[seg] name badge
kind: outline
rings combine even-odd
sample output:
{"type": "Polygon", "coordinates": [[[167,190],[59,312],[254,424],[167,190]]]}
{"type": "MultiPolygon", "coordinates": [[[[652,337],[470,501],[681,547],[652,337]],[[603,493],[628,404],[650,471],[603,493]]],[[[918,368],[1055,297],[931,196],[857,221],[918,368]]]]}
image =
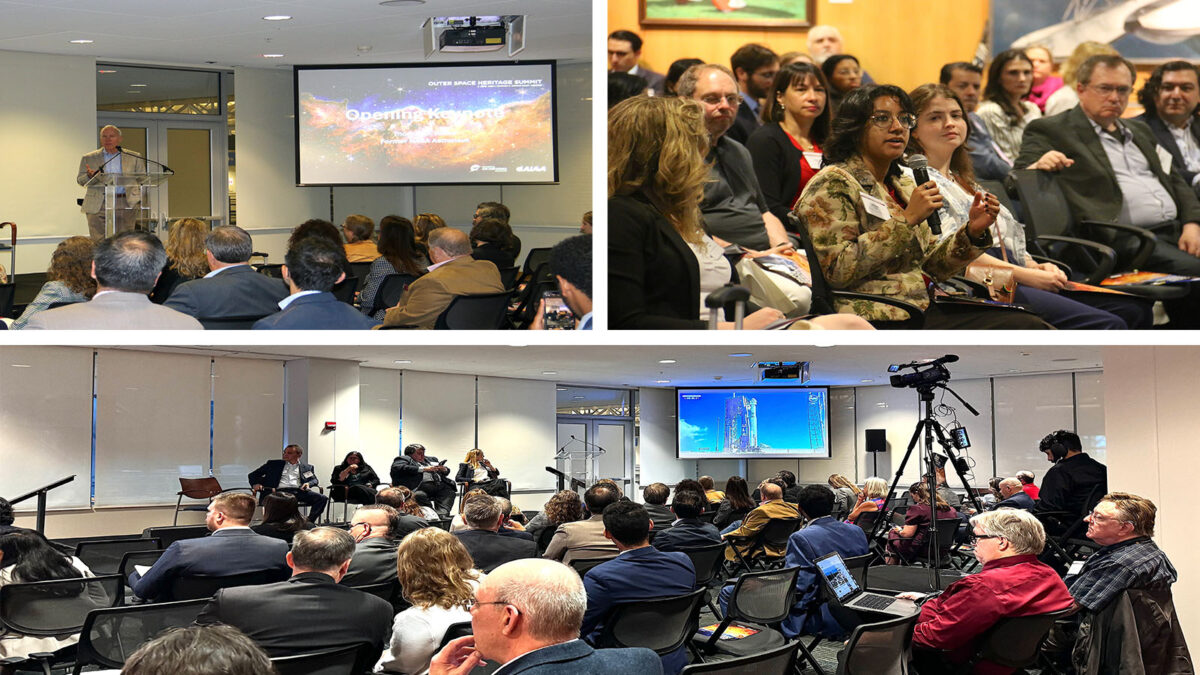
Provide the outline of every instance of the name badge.
{"type": "Polygon", "coordinates": [[[820,170],[823,159],[823,153],[819,152],[804,151],[803,155],[806,162],[813,170],[820,170]]]}
{"type": "Polygon", "coordinates": [[[865,192],[860,192],[861,200],[866,211],[870,214],[884,220],[890,219],[891,217],[886,204],[883,200],[865,192]]]}
{"type": "Polygon", "coordinates": [[[1156,151],[1163,173],[1168,175],[1171,173],[1172,159],[1170,152],[1160,145],[1156,145],[1156,151]]]}
{"type": "Polygon", "coordinates": [[[311,471],[307,471],[302,474],[302,477],[306,478],[310,478],[314,476],[314,473],[311,471]]]}
{"type": "Polygon", "coordinates": [[[1080,573],[1084,565],[1085,561],[1077,560],[1071,564],[1067,572],[1066,576],[1071,576],[1076,575],[1080,573]]]}

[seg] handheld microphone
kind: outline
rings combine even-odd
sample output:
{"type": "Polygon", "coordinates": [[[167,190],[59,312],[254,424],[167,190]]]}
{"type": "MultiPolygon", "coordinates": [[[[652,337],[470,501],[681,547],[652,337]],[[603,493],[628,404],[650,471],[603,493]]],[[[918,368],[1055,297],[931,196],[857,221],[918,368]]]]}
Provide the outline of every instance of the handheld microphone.
{"type": "MultiPolygon", "coordinates": [[[[926,157],[920,154],[910,155],[909,164],[913,171],[915,179],[918,185],[922,185],[926,183],[930,180],[928,170],[928,162],[926,157]]],[[[933,234],[936,235],[941,235],[940,216],[935,210],[926,220],[933,234]]]]}

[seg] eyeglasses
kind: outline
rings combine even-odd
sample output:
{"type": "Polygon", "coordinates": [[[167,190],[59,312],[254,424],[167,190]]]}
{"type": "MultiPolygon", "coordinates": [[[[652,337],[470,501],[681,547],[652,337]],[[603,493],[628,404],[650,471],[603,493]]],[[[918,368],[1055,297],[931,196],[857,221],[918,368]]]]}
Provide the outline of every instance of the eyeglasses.
{"type": "Polygon", "coordinates": [[[972,545],[976,543],[980,540],[991,539],[1004,539],[1005,537],[998,535],[989,535],[985,534],[981,535],[972,533],[971,538],[972,545]]]}
{"type": "Polygon", "coordinates": [[[1119,518],[1105,515],[1094,510],[1090,512],[1089,517],[1093,522],[1114,521],[1133,524],[1129,521],[1121,521],[1119,518]]]}
{"type": "Polygon", "coordinates": [[[723,97],[719,95],[713,94],[701,97],[701,101],[706,104],[712,106],[718,105],[723,101],[732,107],[739,107],[742,99],[740,94],[733,94],[723,97]]]}
{"type": "MultiPolygon", "coordinates": [[[[468,606],[468,611],[474,611],[475,608],[488,605],[507,605],[511,606],[511,603],[504,601],[497,601],[481,602],[473,601],[468,606]]],[[[520,610],[514,606],[514,610],[520,613],[520,610]]]]}
{"type": "Polygon", "coordinates": [[[1087,85],[1097,92],[1106,97],[1116,93],[1121,98],[1127,98],[1132,93],[1132,86],[1116,86],[1103,84],[1101,85],[1087,85]]]}
{"type": "Polygon", "coordinates": [[[893,119],[906,129],[911,129],[916,126],[917,120],[915,116],[909,113],[900,113],[896,115],[885,112],[875,112],[869,118],[869,122],[876,127],[883,129],[891,128],[893,119]]]}

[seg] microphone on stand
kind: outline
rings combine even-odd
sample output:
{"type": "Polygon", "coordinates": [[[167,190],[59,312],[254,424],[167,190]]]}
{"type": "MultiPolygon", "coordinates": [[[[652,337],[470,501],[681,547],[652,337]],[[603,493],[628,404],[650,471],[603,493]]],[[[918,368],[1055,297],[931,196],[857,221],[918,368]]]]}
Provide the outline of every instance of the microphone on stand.
{"type": "MultiPolygon", "coordinates": [[[[910,156],[908,162],[913,171],[915,180],[919,186],[929,182],[928,163],[927,158],[920,154],[915,154],[910,156]]],[[[941,235],[941,230],[940,217],[936,209],[926,220],[931,230],[934,235],[941,235]]]]}

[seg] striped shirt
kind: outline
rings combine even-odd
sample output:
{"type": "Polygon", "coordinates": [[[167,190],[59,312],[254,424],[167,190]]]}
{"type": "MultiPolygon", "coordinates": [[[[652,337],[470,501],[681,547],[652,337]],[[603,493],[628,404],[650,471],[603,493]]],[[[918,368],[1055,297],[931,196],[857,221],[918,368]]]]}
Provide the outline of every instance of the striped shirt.
{"type": "Polygon", "coordinates": [[[1020,121],[1013,121],[996,102],[990,101],[982,101],[974,112],[983,122],[990,134],[994,143],[1000,148],[1007,157],[1014,158],[1020,155],[1023,133],[1029,122],[1042,117],[1042,113],[1034,103],[1027,101],[1022,101],[1024,115],[1020,121]]]}

